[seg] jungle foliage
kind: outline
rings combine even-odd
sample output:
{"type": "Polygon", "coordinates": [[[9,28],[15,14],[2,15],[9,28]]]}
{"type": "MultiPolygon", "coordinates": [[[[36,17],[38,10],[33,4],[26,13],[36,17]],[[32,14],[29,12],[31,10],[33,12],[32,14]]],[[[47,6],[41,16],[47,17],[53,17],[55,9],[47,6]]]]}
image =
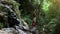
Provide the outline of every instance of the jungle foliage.
{"type": "MultiPolygon", "coordinates": [[[[36,8],[38,10],[36,11],[36,17],[37,17],[38,28],[39,32],[46,32],[47,34],[55,34],[60,32],[60,29],[59,29],[60,28],[60,0],[9,0],[10,1],[6,0],[7,3],[6,4],[8,3],[9,5],[11,5],[14,10],[14,11],[17,14],[17,18],[21,19],[20,18],[23,18],[29,24],[29,27],[32,24],[32,20],[33,20],[33,13],[36,8]],[[56,30],[58,30],[56,31],[56,30]],[[55,33],[55,32],[57,32],[55,33]]],[[[1,6],[1,4],[0,4],[0,13],[2,13],[3,14],[3,11],[2,11],[4,7],[1,6]]],[[[1,28],[3,27],[2,23],[0,25],[1,28]]],[[[4,11],[9,11],[9,9],[6,9],[4,11]]],[[[3,19],[7,19],[7,17],[3,19]]],[[[2,1],[2,0],[1,0],[2,1]]],[[[5,25],[5,24],[4,24],[5,25]]]]}

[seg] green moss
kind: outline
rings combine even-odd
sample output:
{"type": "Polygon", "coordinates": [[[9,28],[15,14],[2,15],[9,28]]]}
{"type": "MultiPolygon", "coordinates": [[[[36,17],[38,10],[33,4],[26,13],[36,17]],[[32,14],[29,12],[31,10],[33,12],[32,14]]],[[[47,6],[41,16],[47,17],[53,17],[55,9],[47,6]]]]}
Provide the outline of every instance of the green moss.
{"type": "Polygon", "coordinates": [[[4,27],[3,23],[0,22],[0,29],[4,27]]]}
{"type": "MultiPolygon", "coordinates": [[[[14,9],[14,11],[17,15],[17,18],[21,19],[20,18],[20,12],[19,8],[20,4],[14,0],[2,0],[4,1],[0,0],[3,2],[5,2],[5,4],[9,6],[10,5],[11,5],[13,9],[12,10],[14,9]]],[[[7,23],[8,19],[7,17],[10,16],[11,12],[10,14],[10,9],[7,8],[0,5],[0,12],[8,13],[4,15],[4,20],[1,24],[0,22],[0,29],[8,25],[7,23]]]]}
{"type": "Polygon", "coordinates": [[[3,8],[2,5],[1,7],[0,5],[0,12],[3,8]]]}

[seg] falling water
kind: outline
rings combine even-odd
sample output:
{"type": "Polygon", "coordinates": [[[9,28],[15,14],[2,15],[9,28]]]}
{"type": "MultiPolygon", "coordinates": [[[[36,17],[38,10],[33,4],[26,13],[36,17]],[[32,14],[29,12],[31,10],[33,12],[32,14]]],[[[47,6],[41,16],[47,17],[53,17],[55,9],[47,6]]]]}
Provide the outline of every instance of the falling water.
{"type": "MultiPolygon", "coordinates": [[[[29,32],[28,33],[29,27],[27,23],[26,23],[22,20],[24,22],[21,22],[22,21],[18,19],[16,20],[20,22],[20,23],[17,27],[16,25],[15,28],[11,27],[13,28],[7,27],[9,28],[3,28],[0,30],[7,32],[9,34],[14,34],[14,32],[17,32],[19,34],[33,34],[29,32]],[[24,29],[28,31],[21,30],[24,29]]],[[[15,13],[14,12],[11,8],[12,7],[4,4],[3,5],[0,1],[0,6],[1,6],[8,8],[11,12],[15,13]]],[[[9,25],[8,24],[8,26],[9,26],[9,25]]]]}

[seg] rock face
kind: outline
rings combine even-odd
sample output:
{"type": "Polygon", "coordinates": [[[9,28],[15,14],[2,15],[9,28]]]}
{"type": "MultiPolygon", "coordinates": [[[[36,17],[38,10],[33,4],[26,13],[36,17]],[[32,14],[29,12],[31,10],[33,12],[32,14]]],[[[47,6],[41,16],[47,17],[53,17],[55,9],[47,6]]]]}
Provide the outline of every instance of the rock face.
{"type": "Polygon", "coordinates": [[[18,28],[17,29],[17,30],[13,28],[2,28],[4,29],[0,30],[0,34],[33,34],[31,32],[22,30],[18,28]]]}
{"type": "MultiPolygon", "coordinates": [[[[0,16],[2,16],[5,19],[1,22],[1,19],[0,20],[1,23],[3,23],[3,25],[1,24],[2,26],[0,28],[3,28],[0,30],[0,34],[32,34],[32,33],[30,33],[29,31],[25,31],[25,30],[29,30],[29,27],[28,24],[24,20],[20,19],[20,11],[19,11],[19,6],[20,4],[13,0],[2,0],[0,1],[0,16]],[[16,21],[18,21],[19,24],[18,25],[15,25],[15,23],[18,23],[14,21],[15,19],[13,19],[13,20],[8,18],[8,17],[13,17],[13,18],[16,18],[16,21]],[[9,25],[11,25],[11,26],[14,25],[15,26],[15,28],[13,27],[12,28],[9,25]],[[8,20],[12,20],[12,21],[8,22],[8,20]],[[11,23],[13,23],[12,25],[11,23]],[[14,21],[14,24],[13,21],[14,21]],[[5,28],[5,27],[7,27],[5,28]],[[15,15],[16,14],[16,15],[15,15]],[[21,21],[21,22],[20,22],[21,21]],[[24,29],[24,30],[23,30],[24,29]]],[[[1,17],[0,17],[1,18],[1,17]]]]}
{"type": "MultiPolygon", "coordinates": [[[[0,34],[19,34],[18,31],[13,28],[3,28],[0,32],[0,34]]],[[[20,32],[20,34],[21,34],[21,33],[20,32]]]]}
{"type": "MultiPolygon", "coordinates": [[[[18,18],[20,20],[19,16],[20,17],[19,5],[21,5],[14,0],[0,0],[0,17],[1,15],[0,20],[0,29],[4,27],[8,27],[11,26],[10,24],[11,24],[11,21],[14,22],[11,18],[11,20],[7,17],[12,17],[17,19],[18,18]],[[7,21],[10,21],[10,23],[9,22],[7,21]],[[16,16],[15,17],[15,15],[16,15],[16,16]],[[2,26],[1,27],[1,25],[2,25],[2,26]]],[[[14,25],[16,25],[14,24],[16,23],[12,24],[12,26],[14,25]]]]}
{"type": "Polygon", "coordinates": [[[28,24],[23,21],[22,23],[21,21],[19,25],[14,27],[2,28],[0,32],[0,34],[33,34],[27,30],[29,30],[29,28],[28,24]]]}
{"type": "Polygon", "coordinates": [[[4,31],[10,34],[13,34],[14,30],[14,28],[3,28],[2,31],[4,31]]]}
{"type": "Polygon", "coordinates": [[[0,34],[9,34],[7,32],[0,30],[0,34]]]}

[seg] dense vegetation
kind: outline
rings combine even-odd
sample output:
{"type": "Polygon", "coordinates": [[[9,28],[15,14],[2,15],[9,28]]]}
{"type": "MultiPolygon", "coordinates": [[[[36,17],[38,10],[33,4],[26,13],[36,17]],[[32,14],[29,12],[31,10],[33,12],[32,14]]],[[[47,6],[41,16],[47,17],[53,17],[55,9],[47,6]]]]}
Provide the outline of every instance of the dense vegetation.
{"type": "MultiPolygon", "coordinates": [[[[35,8],[37,10],[36,13],[37,22],[38,26],[39,33],[42,32],[40,33],[45,32],[45,34],[58,34],[60,31],[60,0],[8,0],[10,1],[6,0],[7,3],[5,4],[10,5],[12,6],[12,10],[17,14],[17,18],[21,19],[21,18],[25,20],[29,25],[29,27],[32,23],[33,17],[34,19],[33,15],[35,8]]],[[[6,25],[7,23],[6,24],[7,21],[9,19],[6,17],[11,15],[10,11],[10,9],[3,7],[0,3],[0,13],[2,13],[2,14],[4,18],[4,19],[3,18],[3,21],[0,21],[2,22],[5,21],[4,22],[5,24],[1,23],[0,24],[0,28],[4,28],[3,27],[8,25],[6,25]],[[6,14],[8,11],[10,14],[6,14]],[[7,19],[7,20],[5,20],[4,20],[5,19],[7,19]],[[5,11],[7,12],[4,12],[5,11]],[[5,13],[5,14],[4,15],[4,13],[5,13]]],[[[1,1],[2,1],[3,0],[1,0],[1,1]]],[[[1,16],[0,18],[1,19],[1,16]]]]}

